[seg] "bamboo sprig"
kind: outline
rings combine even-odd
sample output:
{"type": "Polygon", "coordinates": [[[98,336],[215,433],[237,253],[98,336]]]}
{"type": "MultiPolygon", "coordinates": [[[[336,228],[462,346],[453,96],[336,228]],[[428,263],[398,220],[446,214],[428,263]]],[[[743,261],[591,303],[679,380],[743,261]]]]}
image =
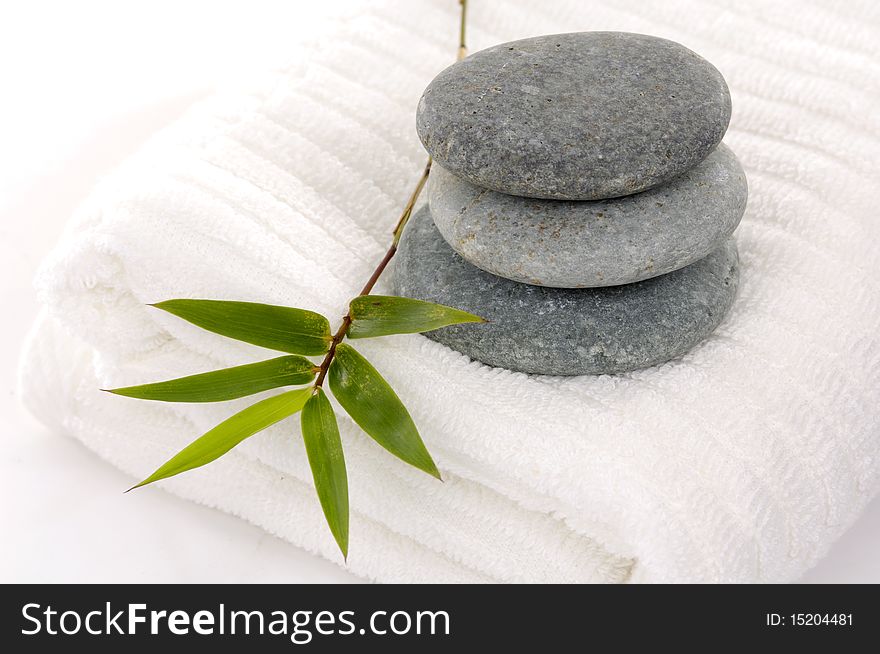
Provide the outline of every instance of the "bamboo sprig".
{"type": "MultiPolygon", "coordinates": [[[[115,394],[146,400],[170,402],[217,402],[240,398],[276,388],[305,385],[264,399],[235,414],[200,436],[130,490],[209,464],[256,433],[300,412],[302,436],[321,507],[331,532],[343,555],[347,559],[349,531],[348,483],[342,443],[334,410],[323,388],[325,380],[338,403],[362,430],[390,453],[412,466],[439,479],[439,472],[404,404],[375,368],[345,340],[430,331],[451,325],[485,322],[482,318],[455,308],[409,298],[371,295],[374,287],[396,253],[404,231],[431,172],[430,156],[393,229],[391,244],[357,296],[352,298],[337,330],[333,333],[326,317],[310,310],[248,302],[194,299],[173,299],[151,305],[211,332],[288,355],[272,359],[155,383],[112,389],[115,394]],[[304,356],[323,356],[319,366],[304,356]]],[[[465,57],[466,0],[460,0],[458,60],[465,57]]]]}

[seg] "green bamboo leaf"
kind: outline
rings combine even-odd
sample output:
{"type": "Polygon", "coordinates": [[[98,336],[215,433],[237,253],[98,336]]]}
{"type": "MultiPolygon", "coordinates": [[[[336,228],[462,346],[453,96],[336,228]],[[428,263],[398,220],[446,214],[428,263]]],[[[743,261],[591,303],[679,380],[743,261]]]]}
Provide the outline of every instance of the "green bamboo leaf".
{"type": "Polygon", "coordinates": [[[405,297],[361,295],[350,302],[350,314],[352,322],[347,335],[353,339],[383,336],[395,334],[424,332],[455,324],[474,322],[487,322],[483,318],[455,308],[405,297]]]}
{"type": "Polygon", "coordinates": [[[343,555],[347,559],[349,526],[349,505],[347,476],[343,452],[336,419],[333,409],[322,389],[318,388],[305,404],[301,416],[302,433],[317,493],[328,525],[343,555]]]}
{"type": "Polygon", "coordinates": [[[151,475],[143,481],[134,486],[130,490],[161,480],[204,465],[215,460],[252,435],[297,412],[303,407],[312,392],[312,388],[303,388],[286,392],[263,400],[245,409],[222,422],[189,445],[160,467],[151,475]]]}
{"type": "Polygon", "coordinates": [[[149,384],[111,389],[107,392],[134,398],[170,402],[218,402],[242,397],[278,387],[305,384],[313,379],[317,371],[315,364],[302,356],[290,355],[250,364],[149,384]]]}
{"type": "Polygon", "coordinates": [[[245,302],[191,299],[173,299],[150,305],[175,315],[209,331],[266,348],[295,354],[316,355],[325,353],[329,348],[331,338],[329,323],[325,317],[314,312],[288,307],[245,302]]]}
{"type": "Polygon", "coordinates": [[[374,367],[351,346],[341,342],[338,346],[328,372],[329,385],[335,397],[350,416],[366,433],[393,454],[411,465],[440,479],[440,475],[418,432],[412,419],[399,398],[374,367]]]}

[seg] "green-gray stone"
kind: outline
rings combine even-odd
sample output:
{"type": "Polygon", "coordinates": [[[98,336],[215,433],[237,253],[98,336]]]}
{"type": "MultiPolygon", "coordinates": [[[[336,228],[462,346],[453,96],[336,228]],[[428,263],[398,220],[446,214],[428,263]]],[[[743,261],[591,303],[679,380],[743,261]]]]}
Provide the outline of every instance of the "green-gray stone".
{"type": "Polygon", "coordinates": [[[491,321],[485,324],[456,325],[429,332],[425,335],[484,363],[527,373],[562,375],[618,373],[651,366],[681,356],[705,338],[715,329],[733,303],[738,279],[738,258],[735,243],[731,238],[709,256],[675,272],[628,285],[590,289],[559,289],[523,284],[492,275],[466,262],[449,247],[435,226],[426,205],[411,218],[394,263],[394,292],[399,295],[444,304],[475,313],[491,321]]]}

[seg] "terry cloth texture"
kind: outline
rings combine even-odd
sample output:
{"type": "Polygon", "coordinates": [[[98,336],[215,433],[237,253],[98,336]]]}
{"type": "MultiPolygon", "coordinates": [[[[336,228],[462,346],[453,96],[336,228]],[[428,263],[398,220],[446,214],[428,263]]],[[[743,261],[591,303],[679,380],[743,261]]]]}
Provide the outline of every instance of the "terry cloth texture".
{"type": "MultiPolygon", "coordinates": [[[[776,582],[795,579],[817,561],[878,491],[880,439],[880,224],[876,212],[880,131],[880,5],[874,2],[788,1],[471,1],[468,32],[471,50],[530,35],[585,30],[632,30],[677,40],[715,63],[729,82],[735,111],[725,142],[735,150],[750,178],[751,200],[738,234],[743,277],[735,306],[713,337],[683,358],[652,369],[619,376],[560,378],[529,376],[483,366],[418,334],[355,343],[401,394],[447,481],[444,485],[392,458],[339,413],[349,471],[352,513],[350,571],[380,581],[776,582]]],[[[457,2],[399,0],[367,3],[339,25],[334,37],[304,46],[289,65],[193,107],[182,120],[162,132],[97,188],[39,274],[37,286],[47,309],[32,334],[22,367],[23,396],[33,413],[140,479],[194,438],[253,399],[213,405],[168,405],[112,396],[97,389],[153,381],[271,357],[269,352],[199,330],[145,304],[176,297],[246,300],[310,308],[337,319],[382,255],[395,219],[426,160],[414,128],[416,103],[427,82],[455,57],[457,2]]],[[[173,493],[238,515],[295,544],[341,562],[315,494],[295,418],[252,437],[218,462],[163,483],[173,493]]]]}

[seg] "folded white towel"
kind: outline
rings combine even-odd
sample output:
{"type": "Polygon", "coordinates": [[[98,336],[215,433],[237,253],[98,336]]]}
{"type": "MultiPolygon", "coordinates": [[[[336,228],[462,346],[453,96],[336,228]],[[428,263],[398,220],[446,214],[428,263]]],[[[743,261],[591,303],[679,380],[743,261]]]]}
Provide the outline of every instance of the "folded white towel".
{"type": "MultiPolygon", "coordinates": [[[[875,217],[880,114],[871,110],[880,99],[880,16],[870,0],[837,8],[830,2],[559,1],[472,1],[469,14],[471,49],[533,34],[598,29],[647,32],[679,41],[716,63],[730,84],[735,114],[726,141],[737,152],[750,178],[751,200],[739,233],[743,280],[735,307],[714,336],[681,360],[622,377],[535,378],[485,366],[418,335],[391,337],[356,344],[402,395],[448,483],[441,484],[388,455],[339,414],[350,477],[352,514],[350,570],[383,581],[782,581],[796,578],[822,555],[880,488],[880,281],[880,224],[875,217]]],[[[177,296],[234,299],[303,306],[338,318],[383,252],[393,222],[425,159],[413,129],[416,102],[426,83],[454,57],[457,3],[394,0],[373,3],[341,26],[335,38],[305,48],[294,64],[196,107],[96,189],[37,281],[48,311],[35,330],[22,366],[23,394],[33,412],[132,474],[142,478],[193,438],[252,399],[217,405],[167,405],[100,394],[97,388],[140,383],[268,357],[266,352],[200,330],[144,304],[177,296]]],[[[288,420],[252,438],[214,464],[164,483],[175,493],[243,517],[296,544],[340,561],[319,509],[295,419],[288,420]]]]}

